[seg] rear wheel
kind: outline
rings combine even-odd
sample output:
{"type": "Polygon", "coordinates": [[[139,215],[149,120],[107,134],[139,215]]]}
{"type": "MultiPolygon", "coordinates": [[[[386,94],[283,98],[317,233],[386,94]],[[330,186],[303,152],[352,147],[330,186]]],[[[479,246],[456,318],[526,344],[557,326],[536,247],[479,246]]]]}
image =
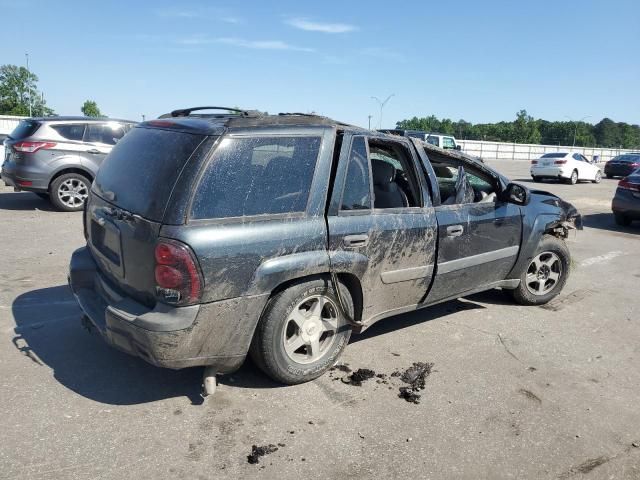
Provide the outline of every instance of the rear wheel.
{"type": "Polygon", "coordinates": [[[543,180],[540,177],[536,176],[532,176],[533,182],[539,183],[543,180]]]}
{"type": "Polygon", "coordinates": [[[517,303],[524,305],[539,305],[547,303],[561,292],[569,276],[570,262],[570,253],[564,241],[551,235],[545,235],[540,242],[537,250],[529,264],[520,277],[520,285],[511,292],[514,299],[517,303]]]}
{"type": "Polygon", "coordinates": [[[568,184],[575,185],[578,181],[578,171],[576,170],[574,170],[571,175],[571,176],[567,181],[568,184]]]}
{"type": "MultiPolygon", "coordinates": [[[[298,384],[312,380],[320,376],[334,364],[348,343],[351,333],[351,326],[340,312],[334,289],[327,279],[317,279],[296,284],[277,294],[271,299],[256,328],[250,351],[250,355],[259,368],[274,380],[287,384],[298,384]]],[[[349,316],[353,316],[353,302],[346,287],[340,285],[340,292],[349,316]]]]}
{"type": "Polygon", "coordinates": [[[77,173],[68,173],[58,177],[51,183],[50,192],[50,198],[55,207],[60,210],[69,212],[82,210],[85,202],[88,196],[91,183],[89,179],[82,175],[77,173]]]}
{"type": "Polygon", "coordinates": [[[628,217],[620,213],[614,213],[614,216],[616,224],[622,226],[629,226],[631,223],[631,219],[628,217]]]}
{"type": "Polygon", "coordinates": [[[597,172],[594,180],[592,182],[597,184],[601,182],[602,177],[601,172],[597,172]]]}

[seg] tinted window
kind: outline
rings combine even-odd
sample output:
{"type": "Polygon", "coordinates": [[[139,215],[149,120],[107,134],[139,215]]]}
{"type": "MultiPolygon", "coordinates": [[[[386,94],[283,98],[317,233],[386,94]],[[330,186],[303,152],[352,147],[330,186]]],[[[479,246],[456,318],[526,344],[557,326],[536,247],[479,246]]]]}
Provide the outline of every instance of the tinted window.
{"type": "Polygon", "coordinates": [[[134,128],[116,145],[102,164],[94,183],[94,189],[100,196],[124,209],[152,220],[161,221],[166,204],[177,178],[188,159],[205,136],[158,129],[134,128]]]}
{"type": "Polygon", "coordinates": [[[240,216],[294,212],[301,212],[305,210],[321,141],[320,137],[267,137],[235,138],[225,138],[218,147],[202,178],[194,198],[191,217],[197,219],[235,217],[240,216]]]}
{"type": "Polygon", "coordinates": [[[556,152],[552,153],[547,153],[541,156],[540,158],[563,158],[568,154],[560,152],[559,152],[556,152]]]}
{"type": "Polygon", "coordinates": [[[356,137],[353,141],[349,160],[349,164],[345,181],[341,205],[341,209],[346,210],[350,210],[371,209],[371,196],[369,170],[365,142],[363,137],[356,137]]]}
{"type": "Polygon", "coordinates": [[[640,155],[622,155],[620,156],[616,157],[612,160],[614,161],[625,162],[633,163],[638,162],[640,161],[640,155]]]}
{"type": "Polygon", "coordinates": [[[124,135],[125,131],[122,125],[115,123],[108,123],[106,124],[89,124],[88,123],[84,140],[85,142],[96,143],[101,143],[109,145],[115,145],[124,135]]]}
{"type": "Polygon", "coordinates": [[[85,128],[85,124],[61,124],[59,125],[51,125],[51,128],[64,138],[69,140],[82,141],[84,133],[85,128]]]}
{"type": "Polygon", "coordinates": [[[25,138],[32,135],[36,132],[40,125],[38,122],[30,120],[22,120],[9,136],[13,139],[18,140],[25,138]]]}

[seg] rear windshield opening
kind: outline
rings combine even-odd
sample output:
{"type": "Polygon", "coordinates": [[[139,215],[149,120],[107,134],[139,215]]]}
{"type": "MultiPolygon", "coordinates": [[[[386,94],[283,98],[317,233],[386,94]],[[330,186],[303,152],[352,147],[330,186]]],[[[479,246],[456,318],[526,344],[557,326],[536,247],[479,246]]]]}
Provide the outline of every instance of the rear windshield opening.
{"type": "Polygon", "coordinates": [[[137,127],[133,129],[118,142],[101,166],[93,186],[94,191],[104,199],[130,212],[135,213],[154,221],[161,221],[169,198],[177,179],[188,160],[206,136],[195,134],[151,128],[137,127]]]}
{"type": "Polygon", "coordinates": [[[237,137],[225,138],[217,148],[213,158],[208,165],[197,189],[193,202],[191,217],[195,219],[207,219],[296,212],[303,212],[306,208],[307,202],[321,142],[321,137],[298,137],[275,136],[271,137],[237,137]]]}
{"type": "Polygon", "coordinates": [[[34,134],[40,126],[39,122],[32,120],[22,120],[13,131],[9,135],[10,138],[16,140],[20,140],[30,136],[34,134]]]}
{"type": "Polygon", "coordinates": [[[566,156],[568,154],[564,153],[561,153],[557,152],[555,153],[548,153],[541,156],[540,158],[562,158],[566,156]]]}

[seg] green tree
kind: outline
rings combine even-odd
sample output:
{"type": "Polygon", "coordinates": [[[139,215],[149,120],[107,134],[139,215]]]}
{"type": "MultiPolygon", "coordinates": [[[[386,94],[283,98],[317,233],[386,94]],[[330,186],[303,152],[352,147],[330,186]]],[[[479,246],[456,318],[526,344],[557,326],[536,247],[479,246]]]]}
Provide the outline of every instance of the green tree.
{"type": "Polygon", "coordinates": [[[512,132],[512,141],[516,143],[521,143],[538,144],[541,140],[541,135],[536,122],[532,116],[528,115],[527,111],[523,109],[516,114],[516,119],[513,125],[512,132]]]}
{"type": "Polygon", "coordinates": [[[103,115],[100,110],[96,102],[92,100],[86,100],[82,106],[81,110],[84,115],[88,117],[102,117],[103,115]]]}
{"type": "Polygon", "coordinates": [[[0,114],[11,115],[20,115],[25,116],[29,115],[29,106],[31,103],[31,114],[34,116],[44,116],[54,114],[53,110],[47,106],[37,88],[38,77],[33,73],[22,67],[8,64],[0,66],[0,114]]]}

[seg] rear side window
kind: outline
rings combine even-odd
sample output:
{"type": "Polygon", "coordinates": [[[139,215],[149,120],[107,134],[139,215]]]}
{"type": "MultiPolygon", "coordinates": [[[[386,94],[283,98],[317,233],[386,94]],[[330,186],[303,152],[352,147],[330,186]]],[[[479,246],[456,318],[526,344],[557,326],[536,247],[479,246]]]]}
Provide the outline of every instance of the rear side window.
{"type": "Polygon", "coordinates": [[[321,142],[321,137],[295,137],[276,136],[272,137],[237,137],[225,138],[217,148],[203,175],[194,197],[191,215],[193,219],[202,219],[235,217],[252,215],[300,212],[305,211],[321,142]]]}
{"type": "Polygon", "coordinates": [[[344,187],[341,205],[341,210],[359,210],[371,208],[371,192],[369,170],[365,141],[363,137],[357,137],[353,140],[344,187]]]}
{"type": "Polygon", "coordinates": [[[61,124],[59,125],[51,125],[51,128],[55,130],[59,135],[66,139],[71,140],[78,141],[82,141],[85,129],[85,124],[61,124]]]}
{"type": "Polygon", "coordinates": [[[31,120],[22,120],[9,136],[15,140],[20,140],[24,138],[28,137],[34,134],[40,126],[39,122],[31,120]]]}
{"type": "Polygon", "coordinates": [[[85,142],[94,143],[102,143],[108,145],[114,145],[125,135],[125,130],[121,124],[113,123],[108,123],[106,124],[88,124],[87,127],[84,139],[85,142]]]}
{"type": "Polygon", "coordinates": [[[148,128],[134,128],[115,146],[100,167],[93,188],[104,199],[126,210],[155,221],[161,221],[171,192],[179,175],[187,161],[206,136],[167,130],[148,128]]]}

